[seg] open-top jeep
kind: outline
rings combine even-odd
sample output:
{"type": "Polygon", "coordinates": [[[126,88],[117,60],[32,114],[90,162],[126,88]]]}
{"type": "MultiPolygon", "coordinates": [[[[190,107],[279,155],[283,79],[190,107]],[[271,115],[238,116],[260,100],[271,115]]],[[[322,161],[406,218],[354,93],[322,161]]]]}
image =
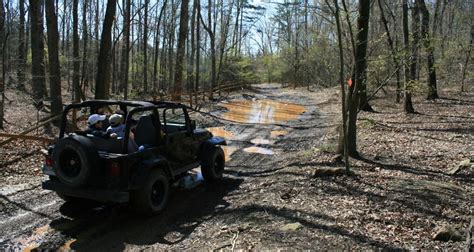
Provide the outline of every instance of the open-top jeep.
{"type": "Polygon", "coordinates": [[[221,178],[225,165],[225,155],[220,145],[227,144],[223,138],[215,137],[208,131],[204,129],[196,129],[195,121],[190,120],[186,106],[178,103],[164,102],[118,101],[94,100],[76,104],[67,105],[63,113],[58,141],[48,149],[48,153],[43,169],[43,173],[49,176],[49,180],[43,182],[42,188],[55,191],[64,200],[90,199],[99,201],[122,202],[129,202],[138,210],[145,213],[156,213],[164,209],[168,200],[170,184],[182,177],[191,169],[201,166],[202,175],[206,181],[211,181],[221,178]],[[125,136],[121,138],[99,138],[81,131],[69,132],[72,111],[80,111],[86,115],[96,113],[101,109],[115,107],[121,110],[125,115],[125,136]],[[139,148],[135,151],[129,151],[130,131],[134,132],[134,140],[139,148]]]}

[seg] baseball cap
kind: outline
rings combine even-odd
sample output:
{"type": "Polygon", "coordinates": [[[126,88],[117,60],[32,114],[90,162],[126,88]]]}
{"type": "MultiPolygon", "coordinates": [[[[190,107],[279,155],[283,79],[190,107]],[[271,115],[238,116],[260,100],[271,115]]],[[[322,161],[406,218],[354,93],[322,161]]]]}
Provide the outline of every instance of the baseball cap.
{"type": "Polygon", "coordinates": [[[87,122],[88,122],[88,125],[93,125],[100,121],[102,121],[106,119],[106,116],[105,115],[93,114],[91,115],[90,115],[87,122]]]}
{"type": "Polygon", "coordinates": [[[110,125],[114,127],[115,126],[117,126],[122,123],[122,117],[123,119],[122,115],[118,114],[115,114],[111,115],[109,119],[110,125]]]}

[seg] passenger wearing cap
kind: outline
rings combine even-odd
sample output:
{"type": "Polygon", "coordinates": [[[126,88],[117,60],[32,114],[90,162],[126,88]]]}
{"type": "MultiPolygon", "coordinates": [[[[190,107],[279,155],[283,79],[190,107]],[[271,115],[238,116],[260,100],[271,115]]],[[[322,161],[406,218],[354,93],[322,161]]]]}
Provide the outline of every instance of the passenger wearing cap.
{"type": "Polygon", "coordinates": [[[109,121],[110,125],[107,129],[107,132],[114,133],[116,133],[118,137],[119,137],[123,138],[125,135],[125,126],[123,123],[123,116],[119,114],[114,114],[110,116],[109,121]]]}
{"type": "MultiPolygon", "coordinates": [[[[107,133],[116,134],[119,138],[124,138],[125,134],[125,124],[123,124],[124,120],[124,116],[120,114],[116,113],[112,115],[111,115],[109,119],[110,126],[107,129],[107,133]]],[[[134,135],[132,132],[129,133],[128,150],[131,154],[132,153],[138,150],[138,147],[134,139],[134,135]]]]}
{"type": "Polygon", "coordinates": [[[88,129],[84,131],[86,134],[90,134],[96,137],[105,138],[116,138],[118,134],[114,133],[110,133],[102,131],[104,121],[106,120],[106,115],[93,114],[91,115],[90,115],[87,122],[88,122],[88,129]]]}

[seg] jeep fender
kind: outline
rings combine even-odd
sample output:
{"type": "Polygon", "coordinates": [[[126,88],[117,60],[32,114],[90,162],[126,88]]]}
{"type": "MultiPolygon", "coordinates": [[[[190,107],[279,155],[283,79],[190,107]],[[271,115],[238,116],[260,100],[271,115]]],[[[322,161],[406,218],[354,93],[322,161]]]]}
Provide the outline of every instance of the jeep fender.
{"type": "Polygon", "coordinates": [[[199,149],[199,160],[201,160],[201,164],[203,162],[207,162],[207,160],[215,147],[221,145],[227,145],[226,141],[224,138],[218,137],[211,137],[211,138],[202,143],[199,149]]]}
{"type": "Polygon", "coordinates": [[[140,163],[136,166],[136,170],[131,180],[131,185],[132,189],[135,189],[139,187],[145,183],[145,182],[152,170],[156,169],[160,169],[164,171],[164,172],[170,179],[174,179],[171,170],[170,166],[167,160],[166,159],[157,157],[152,159],[145,160],[140,163]]]}

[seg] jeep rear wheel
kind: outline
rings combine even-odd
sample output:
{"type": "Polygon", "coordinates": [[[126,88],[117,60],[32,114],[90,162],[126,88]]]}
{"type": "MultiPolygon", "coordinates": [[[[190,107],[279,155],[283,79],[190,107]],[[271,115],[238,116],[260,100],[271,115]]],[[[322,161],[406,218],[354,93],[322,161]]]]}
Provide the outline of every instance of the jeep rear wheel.
{"type": "Polygon", "coordinates": [[[138,211],[147,214],[155,214],[161,212],[165,208],[168,201],[169,195],[169,180],[165,173],[161,170],[153,170],[149,176],[146,182],[144,187],[136,191],[132,192],[131,197],[131,202],[134,208],[138,211]]]}
{"type": "Polygon", "coordinates": [[[93,143],[87,137],[75,135],[60,139],[54,148],[52,157],[53,161],[53,169],[55,170],[57,178],[63,183],[69,186],[78,187],[87,183],[92,174],[95,169],[94,168],[98,162],[98,153],[93,143]]]}
{"type": "Polygon", "coordinates": [[[221,147],[215,147],[207,160],[204,160],[201,166],[201,171],[203,176],[206,181],[213,181],[217,180],[221,178],[223,174],[225,165],[225,159],[224,152],[221,147]]]}

